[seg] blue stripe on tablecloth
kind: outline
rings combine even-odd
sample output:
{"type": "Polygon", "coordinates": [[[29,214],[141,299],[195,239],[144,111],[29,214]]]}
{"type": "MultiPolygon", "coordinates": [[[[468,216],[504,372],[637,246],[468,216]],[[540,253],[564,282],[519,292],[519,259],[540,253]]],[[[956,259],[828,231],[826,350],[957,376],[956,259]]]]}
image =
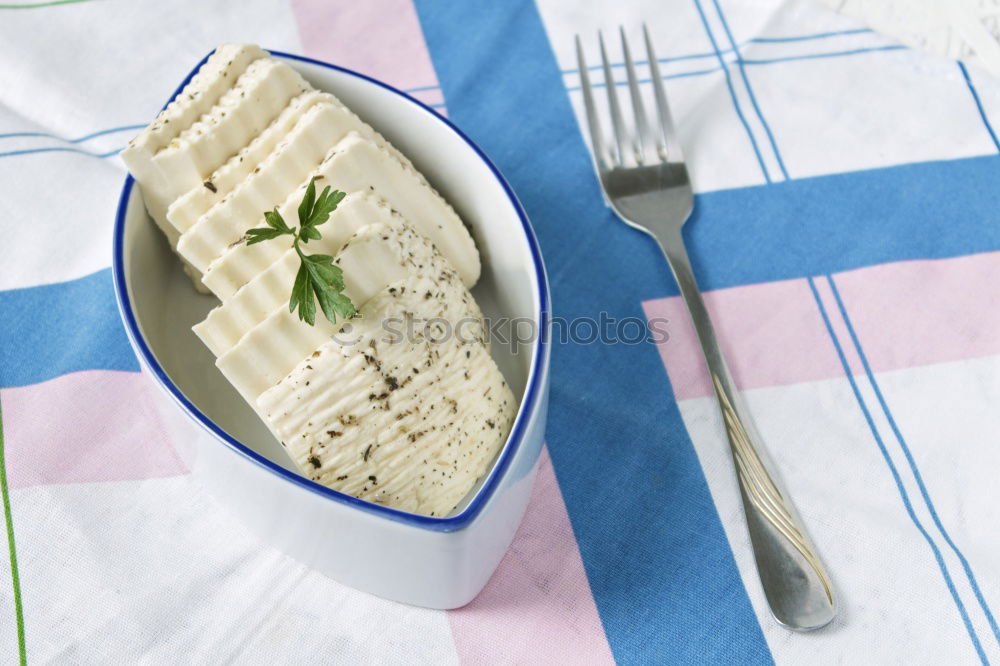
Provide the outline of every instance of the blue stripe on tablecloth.
{"type": "Polygon", "coordinates": [[[856,399],[877,445],[889,469],[907,513],[913,523],[930,547],[967,632],[983,664],[989,664],[987,658],[964,604],[958,594],[947,566],[938,547],[917,516],[915,512],[898,470],[892,460],[857,385],[843,349],[835,333],[828,313],[817,290],[813,278],[809,277],[808,282],[818,309],[856,399]]]}
{"type": "Polygon", "coordinates": [[[61,152],[79,154],[92,157],[105,158],[117,155],[121,150],[121,148],[102,153],[96,153],[76,148],[68,147],[63,147],[49,147],[29,149],[16,150],[4,152],[0,152],[0,158],[20,156],[34,154],[61,152]]]}
{"type": "MultiPolygon", "coordinates": [[[[666,80],[691,77],[703,75],[721,71],[721,67],[714,67],[712,68],[672,74],[661,75],[661,80],[666,80]]],[[[606,87],[606,83],[602,81],[601,82],[591,81],[591,88],[602,88],[606,87]]],[[[627,87],[630,83],[627,81],[615,81],[616,87],[627,87]]],[[[582,90],[582,86],[571,86],[566,88],[567,92],[582,90]]],[[[636,79],[639,84],[644,84],[649,83],[653,80],[649,78],[636,79]]]]}
{"type": "Polygon", "coordinates": [[[973,99],[986,130],[998,151],[1000,153],[1000,142],[987,116],[979,95],[970,77],[965,64],[959,61],[958,65],[973,99]]]}
{"type": "Polygon", "coordinates": [[[767,184],[772,182],[755,137],[745,117],[738,101],[730,73],[709,24],[700,0],[693,0],[706,33],[716,54],[720,66],[723,71],[736,113],[744,127],[756,156],[767,184]]]}
{"type": "Polygon", "coordinates": [[[758,103],[744,66],[742,56],[738,53],[736,42],[729,27],[728,22],[718,0],[712,0],[717,12],[725,33],[733,49],[737,51],[736,63],[748,94],[752,107],[763,127],[783,177],[787,180],[789,176],[776,143],[773,133],[762,112],[758,103]]]}
{"type": "MultiPolygon", "coordinates": [[[[694,450],[653,345],[557,345],[553,352],[548,445],[603,625],[616,658],[623,663],[770,663],[771,657],[741,579],[694,450]]],[[[556,316],[596,315],[603,308],[617,316],[643,317],[634,274],[621,252],[637,250],[627,261],[651,267],[653,248],[615,221],[604,205],[540,18],[532,3],[442,3],[420,0],[415,4],[452,119],[482,145],[509,178],[539,233],[552,283],[556,316]],[[468,34],[476,35],[476,48],[469,48],[468,34]]],[[[658,279],[656,270],[646,273],[645,280],[658,279]]]]}
{"type": "MultiPolygon", "coordinates": [[[[759,37],[748,40],[745,44],[752,43],[766,44],[771,43],[788,43],[817,40],[833,37],[867,33],[872,33],[871,29],[854,29],[850,30],[837,31],[798,36],[778,37],[759,37]]],[[[714,52],[701,53],[657,58],[657,62],[664,64],[672,62],[695,59],[714,58],[718,55],[714,52]]],[[[561,69],[562,74],[571,74],[579,72],[577,68],[561,69]]],[[[719,53],[727,54],[734,52],[734,48],[722,48],[719,53]]],[[[624,68],[625,63],[610,63],[611,68],[624,68]]],[[[602,65],[591,65],[586,69],[595,71],[602,69],[602,65]]],[[[640,66],[649,63],[644,59],[638,59],[633,62],[640,66]]],[[[870,50],[882,50],[861,48],[851,52],[864,52],[870,50]]],[[[892,47],[896,48],[906,48],[904,47],[892,47]]]]}
{"type": "Polygon", "coordinates": [[[42,132],[22,132],[0,133],[0,139],[10,138],[31,137],[41,137],[55,139],[74,144],[82,143],[101,136],[132,130],[137,130],[146,126],[144,125],[127,125],[100,130],[74,139],[66,139],[60,136],[54,134],[42,132]]]}
{"type": "MultiPolygon", "coordinates": [[[[657,63],[664,64],[674,62],[711,58],[715,59],[718,55],[714,52],[688,54],[676,56],[656,58],[657,63]]],[[[614,69],[622,69],[626,66],[624,62],[612,62],[608,65],[614,69]]],[[[575,74],[579,72],[579,68],[569,68],[560,70],[562,74],[575,74]]],[[[587,71],[597,71],[603,69],[603,64],[601,64],[587,66],[587,71]]],[[[633,61],[636,66],[640,66],[647,65],[649,61],[646,59],[640,58],[633,61]]],[[[721,49],[722,54],[732,53],[732,49],[721,49]]],[[[707,71],[718,71],[719,68],[715,68],[707,71]]],[[[627,81],[621,82],[627,84],[627,81]]]]}
{"type": "MultiPolygon", "coordinates": [[[[833,58],[885,51],[906,50],[905,46],[894,45],[890,46],[862,48],[845,51],[797,55],[767,59],[741,59],[742,65],[765,65],[797,60],[833,58]]],[[[711,68],[668,74],[662,74],[661,78],[665,80],[704,75],[722,71],[721,67],[716,66],[711,68]]],[[[591,83],[592,87],[596,88],[605,87],[604,81],[591,83]]],[[[623,87],[629,85],[627,80],[616,81],[616,86],[623,87]]],[[[565,89],[570,92],[580,90],[581,86],[570,86],[565,89]]],[[[638,80],[640,84],[647,83],[652,80],[647,78],[638,80]]]]}
{"type": "Polygon", "coordinates": [[[120,322],[113,293],[110,269],[105,269],[76,280],[31,288],[0,291],[0,388],[8,388],[41,382],[69,372],[97,369],[138,371],[139,367],[120,322]]]}
{"type": "Polygon", "coordinates": [[[780,43],[806,41],[817,40],[833,37],[872,33],[873,31],[867,28],[862,28],[858,29],[851,29],[810,34],[810,35],[775,37],[760,37],[754,38],[748,41],[755,43],[780,43]]]}
{"type": "MultiPolygon", "coordinates": [[[[0,139],[27,138],[44,138],[58,140],[68,144],[79,144],[106,135],[137,130],[145,125],[128,125],[99,130],[76,138],[68,139],[49,133],[28,131],[0,133],[0,139]]],[[[105,158],[116,155],[120,152],[120,148],[103,152],[94,152],[75,147],[71,146],[54,146],[18,149],[4,151],[0,151],[0,158],[57,152],[79,154],[92,157],[105,158]]]]}
{"type": "Polygon", "coordinates": [[[1000,643],[1000,628],[980,588],[977,580],[967,559],[953,540],[944,526],[934,505],[912,453],[890,409],[878,382],[875,377],[833,277],[829,275],[826,278],[830,287],[838,309],[848,331],[851,342],[855,348],[872,389],[912,473],[924,502],[937,529],[949,547],[958,558],[973,590],[975,597],[983,612],[998,643],[1000,643]]]}
{"type": "MultiPolygon", "coordinates": [[[[830,273],[901,260],[945,258],[1000,249],[1000,226],[992,223],[1000,206],[1000,188],[993,187],[1000,168],[1000,155],[908,165],[787,181],[772,185],[719,191],[697,195],[694,214],[685,229],[694,268],[703,289],[714,289],[830,273]]],[[[576,272],[592,277],[587,261],[603,266],[602,280],[590,283],[596,300],[605,282],[629,297],[623,300],[610,290],[608,297],[632,313],[633,304],[678,293],[654,244],[623,227],[605,210],[600,200],[590,202],[593,225],[582,229],[575,213],[558,218],[560,207],[577,197],[577,189],[597,186],[588,162],[580,173],[562,168],[558,154],[545,167],[537,149],[513,146],[522,134],[507,127],[508,141],[483,140],[505,171],[517,163],[530,174],[516,184],[522,199],[531,193],[535,202],[550,201],[557,209],[536,219],[554,285],[560,284],[556,299],[582,287],[571,284],[576,272]],[[572,232],[577,242],[567,244],[565,234],[572,232]],[[539,222],[548,218],[549,228],[539,222]]],[[[31,383],[79,369],[137,369],[119,323],[107,270],[76,280],[22,290],[0,291],[0,386],[31,383]],[[79,338],[80,358],[61,358],[62,344],[37,353],[19,342],[53,330],[51,322],[79,338]],[[93,326],[97,341],[91,343],[79,327],[93,326]],[[45,325],[37,325],[24,309],[29,307],[45,325]],[[103,341],[116,341],[105,348],[103,341]]],[[[583,145],[574,124],[563,129],[547,116],[535,122],[550,122],[561,129],[549,138],[562,156],[583,145]]],[[[475,130],[478,119],[469,119],[468,112],[459,116],[461,126],[475,130]]],[[[470,104],[478,98],[464,92],[458,96],[470,104]]],[[[475,88],[475,81],[458,80],[462,87],[475,88]]]]}
{"type": "Polygon", "coordinates": [[[843,57],[867,53],[904,50],[909,48],[902,45],[888,45],[886,46],[860,48],[840,51],[808,54],[803,54],[762,59],[742,59],[743,65],[764,65],[792,61],[843,57]]]}
{"type": "MultiPolygon", "coordinates": [[[[694,268],[702,289],[713,289],[838,272],[866,266],[912,259],[937,259],[1000,250],[1000,226],[994,223],[1000,204],[1000,188],[994,187],[1000,168],[1000,156],[992,155],[951,161],[930,162],[792,180],[765,186],[718,191],[696,196],[695,211],[685,230],[694,268]]],[[[671,280],[647,273],[640,288],[644,300],[678,293],[671,280]]]]}

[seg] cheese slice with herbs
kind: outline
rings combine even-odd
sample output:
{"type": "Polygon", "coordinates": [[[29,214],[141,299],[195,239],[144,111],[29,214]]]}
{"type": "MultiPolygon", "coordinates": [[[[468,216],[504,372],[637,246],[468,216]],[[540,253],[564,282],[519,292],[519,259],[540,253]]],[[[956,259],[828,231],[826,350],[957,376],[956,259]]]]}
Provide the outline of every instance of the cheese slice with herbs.
{"type": "MultiPolygon", "coordinates": [[[[140,186],[147,201],[165,197],[155,195],[172,188],[154,162],[155,155],[212,108],[242,74],[253,61],[269,56],[266,52],[257,46],[244,44],[226,44],[218,47],[180,92],[157,116],[154,121],[133,138],[121,153],[122,159],[140,186]]],[[[151,211],[154,219],[161,227],[166,227],[164,217],[151,211]]],[[[160,209],[164,211],[166,202],[160,201],[160,209]]]]}
{"type": "Polygon", "coordinates": [[[362,318],[349,344],[334,340],[325,343],[258,399],[257,407],[303,475],[326,486],[364,500],[405,511],[431,516],[448,516],[487,471],[506,440],[516,412],[516,399],[486,349],[477,342],[465,342],[454,336],[435,337],[434,331],[415,326],[411,335],[389,332],[378,322],[410,320],[454,322],[453,309],[445,299],[439,298],[425,277],[412,276],[383,291],[361,309],[362,318]]]}
{"type": "Polygon", "coordinates": [[[293,98],[313,88],[295,70],[274,58],[262,58],[251,63],[230,90],[226,91],[213,107],[156,153],[153,158],[154,164],[163,176],[164,186],[160,193],[169,203],[194,187],[201,185],[212,172],[245,146],[274,120],[293,98]]]}
{"type": "MultiPolygon", "coordinates": [[[[288,304],[291,288],[301,261],[294,249],[288,248],[283,255],[236,292],[233,296],[211,311],[203,321],[193,327],[194,331],[216,356],[221,356],[234,346],[246,333],[281,306],[288,304]]],[[[348,194],[331,214],[327,222],[319,227],[322,237],[303,246],[304,251],[313,254],[337,255],[352,236],[365,226],[375,224],[401,226],[405,223],[401,216],[392,212],[387,202],[371,191],[361,191],[348,194]]],[[[361,278],[368,273],[364,269],[361,278]]],[[[351,276],[351,282],[359,276],[351,276]]]]}
{"type": "MultiPolygon", "coordinates": [[[[176,230],[182,233],[190,228],[202,216],[244,182],[254,171],[280,144],[285,142],[290,131],[295,127],[302,115],[313,106],[320,103],[336,105],[348,113],[355,115],[334,96],[328,93],[312,90],[295,97],[274,121],[245,147],[207,177],[202,184],[193,188],[174,201],[167,210],[167,219],[176,230]]],[[[392,152],[400,161],[410,165],[408,159],[365,123],[355,116],[356,120],[353,129],[392,152]]]]}
{"type": "MultiPolygon", "coordinates": [[[[342,292],[359,308],[388,285],[409,276],[426,277],[433,286],[428,288],[428,300],[440,292],[440,301],[448,305],[452,321],[462,321],[462,336],[481,344],[485,338],[481,312],[451,265],[430,242],[411,227],[400,222],[395,224],[378,223],[365,226],[349,239],[333,260],[344,272],[345,288],[342,292]]],[[[286,300],[239,339],[237,343],[217,359],[217,366],[246,400],[252,404],[261,393],[277,383],[300,361],[329,339],[341,336],[343,326],[331,323],[318,311],[314,326],[300,321],[297,313],[290,312],[286,300]]]]}
{"type": "MultiPolygon", "coordinates": [[[[419,232],[428,238],[455,267],[465,284],[470,287],[478,278],[480,270],[479,254],[469,232],[451,206],[411,167],[395,158],[393,154],[353,131],[334,146],[325,157],[323,162],[308,178],[319,177],[318,186],[328,185],[342,191],[372,190],[381,196],[419,232]]],[[[268,242],[251,245],[236,243],[208,266],[203,279],[204,284],[222,300],[228,299],[241,287],[283,255],[291,245],[291,237],[283,236],[268,242]]],[[[279,212],[289,225],[295,226],[297,208],[303,197],[309,178],[279,206],[279,212]]]]}
{"type": "MultiPolygon", "coordinates": [[[[179,234],[166,220],[166,211],[171,202],[174,185],[155,162],[156,155],[205,114],[209,113],[251,64],[268,56],[266,52],[255,45],[239,44],[226,44],[217,48],[178,94],[139,135],[133,138],[121,153],[122,159],[139,185],[147,211],[166,236],[171,248],[176,250],[179,234]]],[[[183,269],[191,277],[199,291],[208,291],[200,282],[201,273],[182,258],[183,269]]]]}
{"type": "MultiPolygon", "coordinates": [[[[240,240],[248,229],[262,224],[262,213],[284,202],[289,192],[293,191],[318,167],[330,148],[349,132],[357,132],[383,149],[387,148],[386,141],[343,105],[327,101],[317,104],[304,113],[296,125],[268,157],[259,164],[234,191],[211,208],[189,229],[182,234],[177,251],[193,265],[202,270],[234,243],[240,240]]],[[[288,220],[290,225],[295,226],[295,220],[288,220]]]]}
{"type": "Polygon", "coordinates": [[[243,182],[264,159],[270,155],[301,118],[303,113],[316,104],[333,96],[314,90],[296,96],[267,127],[246,146],[205,178],[204,182],[192,188],[171,203],[166,214],[167,220],[178,232],[183,233],[213,206],[221,201],[243,182]]]}
{"type": "MultiPolygon", "coordinates": [[[[312,88],[293,68],[272,58],[263,57],[252,61],[210,108],[163,145],[158,146],[151,156],[144,153],[138,155],[140,164],[126,161],[140,184],[147,207],[151,215],[171,238],[175,235],[171,226],[166,220],[166,211],[176,198],[203,182],[208,175],[247,144],[275,118],[294,96],[312,88]]],[[[228,79],[228,73],[223,71],[223,78],[228,79]]]]}

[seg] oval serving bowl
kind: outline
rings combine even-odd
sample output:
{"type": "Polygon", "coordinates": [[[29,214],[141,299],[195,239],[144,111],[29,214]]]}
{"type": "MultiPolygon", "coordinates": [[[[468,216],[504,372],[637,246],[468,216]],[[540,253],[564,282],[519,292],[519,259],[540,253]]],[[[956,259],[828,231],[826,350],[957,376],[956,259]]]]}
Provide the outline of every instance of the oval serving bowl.
{"type": "MultiPolygon", "coordinates": [[[[448,120],[398,90],[356,72],[306,58],[273,51],[319,89],[334,94],[408,156],[470,226],[483,259],[482,277],[473,291],[487,319],[529,320],[541,334],[515,350],[495,338],[491,352],[521,404],[508,440],[487,472],[451,515],[441,518],[420,516],[364,502],[300,477],[272,434],[215,367],[213,356],[190,329],[219,301],[196,292],[162,234],[147,215],[138,189],[128,176],[120,198],[114,231],[113,274],[120,313],[127,333],[146,374],[159,386],[160,412],[176,447],[193,472],[266,542],[340,582],[386,598],[430,608],[455,608],[470,602],[486,584],[512,540],[528,503],[543,440],[548,396],[549,346],[546,335],[549,312],[548,286],[537,242],[522,208],[503,177],[482,151],[448,120]]],[[[175,97],[200,66],[200,62],[180,85],[175,97]]]]}

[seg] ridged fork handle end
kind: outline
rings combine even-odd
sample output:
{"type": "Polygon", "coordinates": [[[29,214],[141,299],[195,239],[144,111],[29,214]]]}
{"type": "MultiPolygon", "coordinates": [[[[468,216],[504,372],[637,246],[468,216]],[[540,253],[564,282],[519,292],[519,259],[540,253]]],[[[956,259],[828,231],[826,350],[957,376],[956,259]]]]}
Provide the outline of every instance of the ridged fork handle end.
{"type": "Polygon", "coordinates": [[[810,631],[827,625],[836,615],[836,606],[831,582],[819,557],[806,535],[791,507],[777,486],[755,446],[740,414],[729,393],[730,382],[723,380],[713,372],[712,378],[722,413],[735,465],[757,568],[768,603],[774,617],[780,624],[797,631],[810,631]]]}

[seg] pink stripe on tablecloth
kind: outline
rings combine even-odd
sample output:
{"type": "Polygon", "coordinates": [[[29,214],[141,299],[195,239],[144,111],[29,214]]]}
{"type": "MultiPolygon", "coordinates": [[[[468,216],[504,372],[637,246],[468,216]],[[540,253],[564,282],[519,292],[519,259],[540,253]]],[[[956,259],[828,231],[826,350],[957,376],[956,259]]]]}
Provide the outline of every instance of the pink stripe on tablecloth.
{"type": "Polygon", "coordinates": [[[987,253],[944,260],[898,262],[837,274],[833,278],[873,371],[883,371],[1000,354],[1000,253],[987,253]]]}
{"type": "Polygon", "coordinates": [[[100,370],[73,373],[37,384],[0,390],[8,482],[11,487],[20,488],[45,484],[146,479],[184,474],[187,470],[168,441],[149,393],[152,389],[147,378],[138,373],[100,370]]]}
{"type": "Polygon", "coordinates": [[[432,88],[407,92],[409,95],[430,106],[440,105],[444,103],[443,91],[439,88],[432,88]]]}
{"type": "MultiPolygon", "coordinates": [[[[721,346],[737,386],[743,389],[794,383],[837,376],[842,370],[806,280],[799,279],[712,291],[704,295],[721,346]]],[[[669,338],[657,345],[677,399],[686,399],[711,395],[712,389],[692,323],[680,296],[644,302],[643,306],[648,320],[665,319],[669,338]]]]}
{"type": "Polygon", "coordinates": [[[296,18],[305,55],[364,73],[403,89],[439,85],[416,12],[411,0],[368,0],[353,2],[330,2],[323,0],[292,0],[291,4],[296,18]]]}
{"type": "MultiPolygon", "coordinates": [[[[836,274],[832,276],[873,370],[884,371],[1000,354],[1000,253],[988,253],[948,259],[896,262],[836,274]]],[[[704,295],[721,345],[739,389],[784,385],[839,377],[844,374],[806,279],[799,279],[712,291],[704,295]]],[[[677,399],[711,396],[712,392],[695,333],[680,297],[652,300],[643,303],[647,319],[666,318],[669,339],[657,345],[677,399]]],[[[826,277],[820,275],[812,280],[853,373],[863,374],[863,368],[826,277]]]]}
{"type": "Polygon", "coordinates": [[[464,664],[491,664],[500,659],[507,663],[530,664],[610,664],[614,663],[583,566],[578,547],[547,451],[543,451],[531,501],[513,544],[483,592],[469,606],[448,613],[460,662],[464,664]]]}

